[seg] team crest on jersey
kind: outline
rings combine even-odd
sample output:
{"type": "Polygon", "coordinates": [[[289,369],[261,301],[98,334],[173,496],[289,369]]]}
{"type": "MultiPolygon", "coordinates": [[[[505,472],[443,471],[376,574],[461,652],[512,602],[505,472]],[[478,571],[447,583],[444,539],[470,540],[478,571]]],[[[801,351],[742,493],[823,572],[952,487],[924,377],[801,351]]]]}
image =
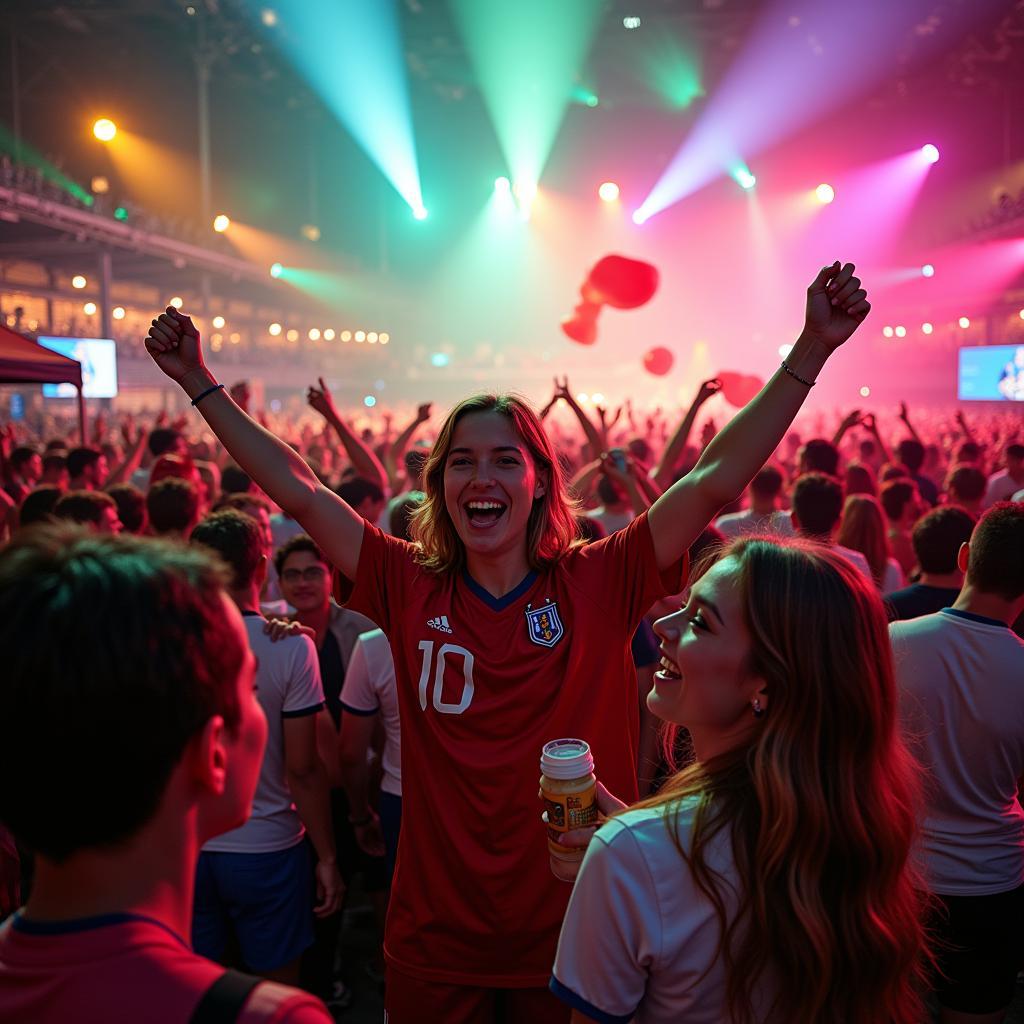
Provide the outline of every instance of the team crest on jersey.
{"type": "Polygon", "coordinates": [[[564,627],[559,615],[556,603],[551,602],[536,609],[528,607],[525,613],[527,621],[529,639],[535,644],[549,648],[553,648],[564,635],[564,627]]]}

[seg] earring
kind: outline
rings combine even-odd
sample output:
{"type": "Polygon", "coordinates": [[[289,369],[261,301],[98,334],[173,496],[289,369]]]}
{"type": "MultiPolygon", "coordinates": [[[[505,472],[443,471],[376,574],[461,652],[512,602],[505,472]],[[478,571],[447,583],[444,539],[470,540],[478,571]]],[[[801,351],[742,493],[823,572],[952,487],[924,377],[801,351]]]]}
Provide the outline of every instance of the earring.
{"type": "Polygon", "coordinates": [[[751,706],[752,708],[752,712],[755,718],[759,718],[763,716],[764,710],[761,705],[759,698],[755,698],[752,702],[751,706]]]}

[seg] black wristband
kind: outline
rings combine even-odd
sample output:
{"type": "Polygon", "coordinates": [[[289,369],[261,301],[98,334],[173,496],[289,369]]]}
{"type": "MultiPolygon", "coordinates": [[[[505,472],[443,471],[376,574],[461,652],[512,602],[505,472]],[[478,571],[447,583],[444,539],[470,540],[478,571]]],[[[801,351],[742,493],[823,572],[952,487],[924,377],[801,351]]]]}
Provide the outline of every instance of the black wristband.
{"type": "Polygon", "coordinates": [[[781,364],[781,366],[784,371],[800,383],[809,388],[813,387],[816,382],[814,381],[809,381],[797,374],[788,364],[784,359],[781,364]]]}
{"type": "Polygon", "coordinates": [[[215,384],[203,391],[195,398],[191,402],[192,406],[194,407],[203,399],[215,391],[222,389],[226,386],[222,383],[215,384]]]}

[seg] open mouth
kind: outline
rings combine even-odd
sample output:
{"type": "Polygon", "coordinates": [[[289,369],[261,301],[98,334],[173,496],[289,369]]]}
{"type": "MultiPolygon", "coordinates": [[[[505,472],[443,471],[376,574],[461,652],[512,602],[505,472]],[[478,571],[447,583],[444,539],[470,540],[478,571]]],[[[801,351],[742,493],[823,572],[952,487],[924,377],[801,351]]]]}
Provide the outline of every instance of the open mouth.
{"type": "Polygon", "coordinates": [[[473,499],[464,503],[464,509],[471,526],[476,529],[489,529],[499,522],[508,509],[503,502],[492,499],[473,499]]]}
{"type": "Polygon", "coordinates": [[[655,674],[656,678],[671,680],[682,680],[682,675],[677,665],[662,652],[659,669],[655,674]]]}

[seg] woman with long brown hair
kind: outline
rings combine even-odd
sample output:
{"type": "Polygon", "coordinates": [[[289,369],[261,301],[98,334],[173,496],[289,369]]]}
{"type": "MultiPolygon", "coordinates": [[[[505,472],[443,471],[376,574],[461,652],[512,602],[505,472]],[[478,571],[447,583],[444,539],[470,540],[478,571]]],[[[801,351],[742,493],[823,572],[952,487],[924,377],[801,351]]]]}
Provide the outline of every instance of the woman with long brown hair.
{"type": "Polygon", "coordinates": [[[837,545],[861,552],[869,565],[876,586],[882,594],[887,594],[904,587],[905,581],[900,564],[892,556],[884,517],[880,503],[873,496],[864,494],[850,494],[845,501],[836,540],[837,545]]]}
{"type": "MultiPolygon", "coordinates": [[[[761,1024],[919,1024],[926,949],[919,884],[907,860],[915,830],[917,770],[901,739],[886,616],[879,595],[847,561],[817,545],[747,538],[734,543],[693,586],[685,608],[656,622],[664,660],[648,702],[653,713],[689,731],[697,761],[670,779],[658,795],[614,816],[590,842],[563,927],[551,987],[577,1011],[574,1020],[761,1024]]],[[[602,792],[607,810],[615,802],[602,792]]]]}

